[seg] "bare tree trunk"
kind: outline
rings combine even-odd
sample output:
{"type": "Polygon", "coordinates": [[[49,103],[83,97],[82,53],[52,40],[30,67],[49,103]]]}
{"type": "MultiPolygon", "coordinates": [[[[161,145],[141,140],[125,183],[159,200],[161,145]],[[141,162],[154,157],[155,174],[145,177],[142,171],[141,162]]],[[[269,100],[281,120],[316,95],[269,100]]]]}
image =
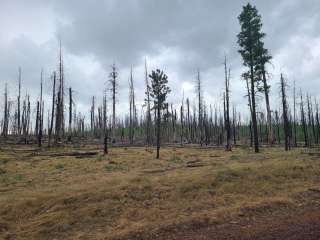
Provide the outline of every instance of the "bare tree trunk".
{"type": "Polygon", "coordinates": [[[147,66],[147,62],[145,60],[145,75],[146,93],[145,91],[146,97],[146,103],[147,107],[146,122],[146,141],[148,146],[150,146],[151,142],[151,116],[150,99],[150,88],[148,78],[147,66]]]}
{"type": "Polygon", "coordinates": [[[54,119],[55,113],[55,103],[56,99],[54,98],[56,98],[55,94],[56,86],[56,72],[54,72],[53,75],[53,84],[52,101],[52,105],[51,116],[50,127],[48,131],[48,146],[50,146],[51,138],[53,130],[54,119]]]}
{"type": "MultiPolygon", "coordinates": [[[[158,104],[157,108],[157,149],[156,158],[159,159],[160,145],[160,131],[161,119],[161,115],[160,110],[161,106],[158,104]]],[[[159,104],[160,100],[158,98],[158,102],[159,104]]]]}
{"type": "Polygon", "coordinates": [[[235,146],[236,144],[236,109],[237,108],[233,107],[233,142],[235,146]]]}
{"type": "Polygon", "coordinates": [[[113,64],[112,67],[112,71],[110,74],[110,79],[109,81],[111,85],[112,103],[112,142],[114,143],[116,141],[115,138],[116,113],[116,98],[117,88],[117,79],[118,73],[117,73],[115,64],[113,64]]]}
{"type": "Polygon", "coordinates": [[[37,121],[39,121],[38,126],[39,124],[39,132],[37,133],[38,135],[38,146],[41,147],[42,145],[43,126],[43,102],[42,98],[43,90],[43,70],[41,70],[41,76],[40,93],[40,102],[38,102],[39,108],[39,113],[37,121]]]}
{"type": "Polygon", "coordinates": [[[8,98],[8,93],[7,82],[5,85],[4,102],[5,106],[4,104],[4,118],[3,123],[2,136],[7,137],[8,135],[9,116],[8,98]]]}
{"type": "Polygon", "coordinates": [[[187,107],[187,138],[189,144],[191,141],[191,129],[190,114],[190,106],[189,99],[188,97],[186,101],[187,107]]]}
{"type": "Polygon", "coordinates": [[[229,100],[229,90],[230,72],[230,68],[228,74],[227,65],[227,60],[225,56],[224,66],[225,70],[225,128],[226,132],[227,142],[225,150],[227,151],[231,151],[232,150],[231,143],[231,134],[230,119],[229,100]]]}
{"type": "Polygon", "coordinates": [[[259,152],[259,148],[258,131],[257,127],[256,110],[255,93],[254,77],[254,73],[253,64],[251,64],[251,85],[251,99],[252,105],[251,103],[252,108],[252,112],[251,112],[253,132],[254,146],[255,152],[257,153],[259,152]]]}
{"type": "Polygon", "coordinates": [[[296,121],[296,91],[295,82],[294,80],[293,96],[293,130],[294,134],[293,132],[294,136],[294,146],[297,147],[297,136],[296,121]]]}
{"type": "Polygon", "coordinates": [[[107,95],[106,97],[106,92],[104,93],[103,102],[103,121],[104,137],[104,154],[107,155],[108,153],[108,135],[107,118],[107,99],[106,101],[107,95]]]}
{"type": "Polygon", "coordinates": [[[203,141],[203,128],[202,111],[202,94],[200,74],[200,72],[198,69],[197,76],[197,86],[198,108],[198,116],[199,134],[199,138],[200,144],[202,147],[203,141]]]}
{"type": "Polygon", "coordinates": [[[134,105],[133,98],[134,100],[133,91],[133,82],[132,69],[131,67],[131,71],[129,83],[129,140],[130,144],[133,144],[133,119],[134,105]]]}
{"type": "Polygon", "coordinates": [[[17,112],[17,130],[18,130],[17,132],[20,137],[21,133],[21,111],[20,107],[21,103],[20,104],[21,100],[21,69],[19,66],[19,78],[18,82],[19,80],[18,87],[18,96],[17,103],[18,101],[17,112]]]}
{"type": "Polygon", "coordinates": [[[273,143],[273,138],[272,121],[271,112],[269,98],[269,87],[267,83],[265,67],[266,66],[262,65],[262,73],[263,87],[265,95],[265,99],[267,112],[267,120],[268,140],[268,144],[271,146],[273,143]]]}
{"type": "Polygon", "coordinates": [[[68,137],[68,141],[71,141],[72,135],[72,102],[73,104],[72,95],[72,90],[70,86],[69,91],[69,121],[68,132],[69,136],[68,137]]]}
{"type": "Polygon", "coordinates": [[[305,147],[308,147],[309,145],[309,140],[307,126],[306,121],[304,108],[304,104],[302,95],[302,91],[300,94],[301,100],[301,120],[304,136],[305,147]]]}
{"type": "Polygon", "coordinates": [[[285,146],[285,150],[288,151],[289,149],[289,143],[290,145],[289,138],[289,134],[290,136],[289,130],[290,132],[289,128],[288,113],[288,109],[286,97],[285,84],[284,79],[282,73],[281,76],[281,95],[282,99],[283,115],[284,130],[285,146]]]}

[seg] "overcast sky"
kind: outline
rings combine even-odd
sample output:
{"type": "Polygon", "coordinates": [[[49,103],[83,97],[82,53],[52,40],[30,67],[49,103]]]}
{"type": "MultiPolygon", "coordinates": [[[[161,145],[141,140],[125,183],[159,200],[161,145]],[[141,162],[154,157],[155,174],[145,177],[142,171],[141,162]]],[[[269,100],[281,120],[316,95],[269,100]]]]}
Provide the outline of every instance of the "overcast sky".
{"type": "MultiPolygon", "coordinates": [[[[22,67],[23,92],[27,92],[35,97],[39,95],[40,70],[44,67],[45,77],[45,92],[49,95],[51,90],[50,73],[57,68],[59,35],[62,40],[65,68],[66,87],[74,88],[76,107],[82,111],[89,111],[91,96],[96,95],[100,100],[108,78],[111,63],[115,62],[119,71],[119,91],[117,108],[123,113],[128,111],[128,88],[129,68],[133,65],[137,101],[140,107],[144,98],[144,60],[147,59],[149,70],[157,68],[163,69],[167,74],[172,91],[168,102],[177,103],[181,101],[183,91],[193,102],[196,71],[200,69],[206,103],[213,105],[221,99],[223,88],[224,69],[222,63],[226,53],[231,69],[231,101],[242,111],[246,111],[245,86],[239,75],[243,72],[242,61],[239,55],[236,36],[240,29],[237,17],[246,1],[238,0],[101,0],[80,1],[75,0],[0,0],[0,89],[4,89],[4,82],[8,83],[11,99],[15,98],[17,87],[18,66],[22,67]]],[[[277,108],[279,100],[279,77],[282,70],[290,85],[295,79],[297,86],[319,98],[320,82],[320,0],[258,0],[249,2],[257,6],[263,21],[263,31],[267,34],[266,45],[273,57],[272,63],[269,67],[272,99],[272,108],[277,108]]],[[[263,98],[259,104],[264,111],[263,98]]]]}

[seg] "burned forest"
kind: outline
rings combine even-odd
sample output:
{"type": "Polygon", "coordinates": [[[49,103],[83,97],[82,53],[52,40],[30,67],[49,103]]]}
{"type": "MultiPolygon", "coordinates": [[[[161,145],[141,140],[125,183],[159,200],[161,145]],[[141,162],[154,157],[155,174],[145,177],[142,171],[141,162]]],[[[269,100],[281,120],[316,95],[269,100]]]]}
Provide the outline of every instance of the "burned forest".
{"type": "Polygon", "coordinates": [[[105,0],[98,2],[31,1],[26,3],[4,0],[0,26],[4,34],[0,38],[0,239],[108,239],[112,240],[221,239],[249,240],[288,239],[320,240],[320,97],[319,93],[320,33],[316,27],[319,17],[320,4],[315,1],[305,2],[280,0],[239,2],[199,1],[117,1],[105,0]]]}

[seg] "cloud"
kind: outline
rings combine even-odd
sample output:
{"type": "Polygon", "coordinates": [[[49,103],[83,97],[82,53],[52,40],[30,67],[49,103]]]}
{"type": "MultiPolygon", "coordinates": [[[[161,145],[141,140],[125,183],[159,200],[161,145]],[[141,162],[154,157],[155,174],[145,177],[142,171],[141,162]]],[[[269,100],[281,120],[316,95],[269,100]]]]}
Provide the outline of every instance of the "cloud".
{"type": "MultiPolygon", "coordinates": [[[[244,82],[239,78],[243,70],[242,61],[239,55],[236,36],[239,30],[237,17],[246,1],[191,0],[187,2],[180,0],[142,0],[120,1],[112,0],[98,1],[54,0],[14,1],[5,0],[0,11],[0,27],[4,33],[0,37],[0,87],[9,82],[11,90],[16,88],[18,66],[22,66],[24,86],[31,93],[37,97],[41,67],[45,68],[46,80],[46,92],[50,95],[50,74],[57,67],[58,37],[62,39],[65,61],[66,87],[72,86],[75,91],[75,99],[81,111],[88,112],[91,98],[94,94],[101,101],[102,92],[106,85],[111,64],[115,61],[119,70],[119,91],[117,108],[122,115],[128,111],[128,79],[131,66],[133,66],[137,100],[138,104],[142,107],[144,96],[144,61],[147,57],[149,70],[156,68],[164,69],[169,77],[169,84],[172,91],[168,100],[175,104],[181,103],[183,88],[187,98],[194,99],[194,91],[192,87],[195,81],[197,68],[201,71],[204,95],[207,103],[213,105],[220,101],[223,88],[223,58],[226,53],[232,72],[231,90],[232,97],[231,101],[242,111],[247,111],[244,82]]],[[[296,0],[267,1],[258,0],[250,2],[256,5],[263,18],[263,29],[267,34],[266,45],[273,56],[272,64],[268,68],[271,74],[271,101],[274,108],[278,108],[278,84],[280,71],[284,72],[290,82],[294,80],[305,90],[317,96],[319,87],[319,42],[320,34],[317,27],[320,17],[320,5],[317,0],[302,1],[296,0]]],[[[263,101],[260,101],[261,109],[264,109],[263,101]]]]}

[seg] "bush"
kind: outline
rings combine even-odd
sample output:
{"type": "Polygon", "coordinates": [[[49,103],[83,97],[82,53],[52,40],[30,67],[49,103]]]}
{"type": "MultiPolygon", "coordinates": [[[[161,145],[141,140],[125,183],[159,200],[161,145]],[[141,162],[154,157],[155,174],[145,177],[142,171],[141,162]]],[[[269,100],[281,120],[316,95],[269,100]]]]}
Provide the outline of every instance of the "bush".
{"type": "Polygon", "coordinates": [[[235,155],[231,155],[229,159],[232,160],[239,160],[239,156],[235,155]]]}
{"type": "Polygon", "coordinates": [[[174,153],[174,154],[171,155],[169,161],[172,162],[181,162],[181,158],[174,153]]]}
{"type": "Polygon", "coordinates": [[[24,177],[20,174],[19,174],[15,176],[15,180],[17,181],[21,181],[23,178],[24,177]]]}
{"type": "Polygon", "coordinates": [[[63,169],[64,167],[65,166],[61,163],[60,163],[56,165],[55,164],[55,169],[63,169]]]}
{"type": "Polygon", "coordinates": [[[106,158],[102,155],[98,155],[96,158],[96,160],[100,162],[104,160],[106,158]]]}

